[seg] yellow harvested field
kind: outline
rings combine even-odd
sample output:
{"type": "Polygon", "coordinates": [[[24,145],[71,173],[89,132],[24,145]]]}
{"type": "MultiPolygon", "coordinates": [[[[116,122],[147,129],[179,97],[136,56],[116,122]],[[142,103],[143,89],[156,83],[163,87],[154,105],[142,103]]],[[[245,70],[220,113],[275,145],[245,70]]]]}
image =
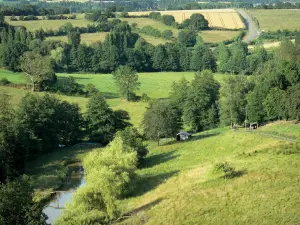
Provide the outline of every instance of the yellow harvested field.
{"type": "MultiPolygon", "coordinates": [[[[161,13],[161,15],[171,15],[175,17],[176,22],[181,23],[186,19],[190,18],[192,14],[198,13],[203,15],[208,21],[211,28],[219,28],[234,29],[238,29],[245,28],[245,26],[238,13],[233,9],[214,9],[210,10],[185,10],[163,11],[156,11],[161,13]]],[[[150,11],[143,11],[139,12],[129,12],[129,15],[134,15],[138,16],[143,15],[147,15],[152,12],[150,11]]]]}

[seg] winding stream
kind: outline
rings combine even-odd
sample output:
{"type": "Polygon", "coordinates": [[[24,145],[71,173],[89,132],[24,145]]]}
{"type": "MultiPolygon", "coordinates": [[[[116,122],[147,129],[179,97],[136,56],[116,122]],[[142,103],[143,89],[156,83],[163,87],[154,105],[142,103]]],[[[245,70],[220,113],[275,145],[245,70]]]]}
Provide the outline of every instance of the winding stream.
{"type": "Polygon", "coordinates": [[[62,213],[66,203],[70,203],[72,198],[72,196],[75,190],[85,184],[84,177],[84,172],[82,167],[80,163],[77,163],[79,162],[68,165],[68,166],[71,172],[70,176],[67,179],[64,183],[63,187],[57,192],[55,196],[47,205],[44,209],[43,211],[48,217],[47,223],[53,225],[55,220],[56,220],[60,217],[62,213]]]}

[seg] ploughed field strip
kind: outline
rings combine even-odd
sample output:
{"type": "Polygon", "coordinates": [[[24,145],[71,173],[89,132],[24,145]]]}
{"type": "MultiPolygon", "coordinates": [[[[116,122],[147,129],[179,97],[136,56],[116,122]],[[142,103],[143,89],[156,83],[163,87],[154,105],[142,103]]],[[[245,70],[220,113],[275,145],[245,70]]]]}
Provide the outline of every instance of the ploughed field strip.
{"type": "MultiPolygon", "coordinates": [[[[181,23],[186,19],[190,18],[192,14],[198,13],[203,15],[208,21],[211,28],[215,28],[236,29],[241,29],[245,28],[245,26],[238,13],[233,9],[215,9],[211,10],[188,10],[160,11],[161,15],[171,15],[175,17],[176,22],[181,23]]],[[[131,16],[135,16],[147,15],[152,12],[150,11],[142,11],[138,12],[129,12],[130,17],[131,16]]]]}

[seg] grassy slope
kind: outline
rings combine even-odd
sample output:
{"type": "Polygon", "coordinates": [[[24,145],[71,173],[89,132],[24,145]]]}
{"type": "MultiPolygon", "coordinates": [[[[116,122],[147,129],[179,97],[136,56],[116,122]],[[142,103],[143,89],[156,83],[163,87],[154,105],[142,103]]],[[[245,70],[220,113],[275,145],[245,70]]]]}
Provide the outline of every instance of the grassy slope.
{"type": "Polygon", "coordinates": [[[295,30],[300,28],[299,22],[300,18],[300,10],[291,10],[285,9],[281,10],[279,9],[277,10],[249,10],[252,15],[258,19],[260,26],[261,29],[267,31],[275,31],[279,29],[295,30]]]}
{"type": "Polygon", "coordinates": [[[285,143],[278,140],[260,136],[252,133],[234,132],[226,128],[211,131],[207,134],[197,134],[189,142],[173,143],[158,147],[151,145],[150,153],[146,159],[144,168],[138,171],[141,178],[137,185],[134,196],[120,202],[125,212],[133,211],[132,217],[120,223],[125,224],[171,224],[175,225],[190,224],[297,224],[300,217],[299,207],[300,187],[297,181],[300,175],[299,170],[295,169],[300,166],[300,155],[281,155],[276,153],[279,145],[285,143]],[[231,180],[226,180],[211,172],[213,163],[230,161],[242,175],[231,180]]]}
{"type": "Polygon", "coordinates": [[[294,138],[296,138],[300,136],[300,124],[293,121],[285,122],[287,121],[276,121],[278,122],[268,124],[260,129],[260,130],[264,132],[271,133],[278,135],[282,135],[287,136],[294,138]]]}

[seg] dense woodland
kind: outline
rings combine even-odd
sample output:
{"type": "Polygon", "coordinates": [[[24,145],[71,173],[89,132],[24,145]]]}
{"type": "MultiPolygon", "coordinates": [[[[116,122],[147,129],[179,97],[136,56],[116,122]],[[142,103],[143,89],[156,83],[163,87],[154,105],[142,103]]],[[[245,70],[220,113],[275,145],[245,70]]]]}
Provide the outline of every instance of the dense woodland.
{"type": "MultiPolygon", "coordinates": [[[[151,140],[159,142],[161,138],[173,137],[184,126],[194,133],[216,127],[236,124],[245,126],[251,122],[262,123],[279,119],[300,120],[300,47],[299,42],[284,41],[278,49],[268,52],[260,46],[249,52],[247,45],[238,38],[230,47],[221,42],[215,50],[204,44],[195,31],[208,28],[206,22],[198,28],[193,21],[204,20],[198,15],[185,22],[177,40],[171,43],[155,46],[148,43],[136,33],[132,32],[132,28],[128,23],[114,20],[110,32],[103,43],[97,43],[90,46],[81,43],[79,30],[70,26],[67,31],[68,43],[45,40],[45,34],[41,30],[31,33],[22,28],[16,28],[5,24],[3,13],[0,19],[1,32],[0,37],[0,65],[12,71],[22,71],[26,76],[33,92],[59,92],[67,94],[81,94],[89,97],[86,115],[82,113],[77,105],[62,101],[51,95],[28,94],[14,107],[9,95],[0,94],[0,180],[1,184],[0,193],[0,224],[46,224],[42,211],[43,205],[32,201],[33,188],[28,177],[23,176],[26,163],[42,154],[53,151],[60,145],[69,146],[83,139],[110,145],[103,151],[90,156],[83,162],[87,175],[88,184],[75,195],[73,204],[60,220],[60,224],[73,224],[79,221],[83,224],[98,223],[106,223],[118,217],[120,212],[116,205],[117,200],[130,195],[130,190],[134,185],[135,173],[148,151],[142,140],[151,140]],[[114,111],[110,108],[102,94],[91,85],[82,90],[72,78],[64,83],[59,83],[55,73],[64,71],[71,72],[112,73],[121,95],[129,101],[140,100],[135,94],[140,84],[136,71],[195,71],[194,81],[189,82],[184,78],[174,83],[168,100],[149,100],[146,95],[141,97],[150,103],[143,118],[143,136],[130,126],[128,112],[121,110],[114,111]],[[224,72],[224,84],[220,85],[214,78],[213,72],[224,72]],[[89,214],[91,208],[97,215],[89,214]],[[80,217],[84,211],[85,217],[80,217]]],[[[107,23],[107,17],[99,17],[99,24],[107,23]]],[[[9,85],[8,81],[1,80],[1,85],[9,85]]],[[[167,24],[172,20],[169,16],[164,19],[167,24]]]]}

